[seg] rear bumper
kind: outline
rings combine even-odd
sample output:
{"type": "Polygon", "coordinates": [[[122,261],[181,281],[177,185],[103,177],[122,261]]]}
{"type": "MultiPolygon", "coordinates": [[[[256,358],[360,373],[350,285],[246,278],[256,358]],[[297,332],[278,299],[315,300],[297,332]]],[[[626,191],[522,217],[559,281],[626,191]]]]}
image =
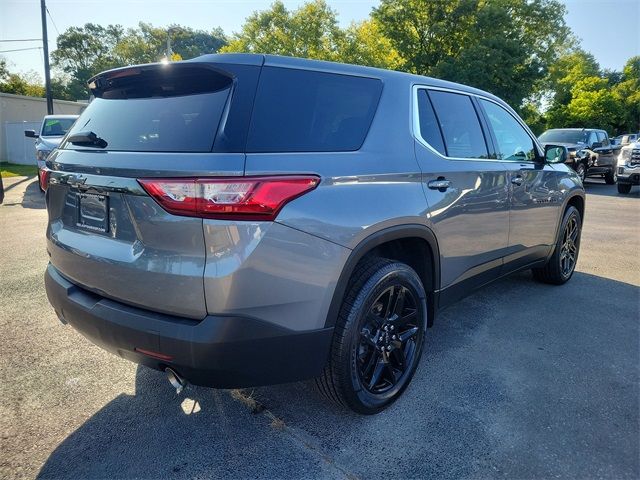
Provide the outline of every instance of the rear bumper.
{"type": "Polygon", "coordinates": [[[319,375],[328,357],[333,332],[332,328],[300,332],[291,330],[252,318],[210,315],[199,321],[157,313],[125,305],[89,292],[63,278],[53,266],[49,265],[45,274],[45,285],[49,301],[62,321],[72,326],[95,344],[126,359],[160,370],[170,366],[193,384],[221,388],[235,388],[282,383],[310,378],[319,375]],[[136,349],[159,353],[167,359],[156,358],[140,353],[136,349]]]}

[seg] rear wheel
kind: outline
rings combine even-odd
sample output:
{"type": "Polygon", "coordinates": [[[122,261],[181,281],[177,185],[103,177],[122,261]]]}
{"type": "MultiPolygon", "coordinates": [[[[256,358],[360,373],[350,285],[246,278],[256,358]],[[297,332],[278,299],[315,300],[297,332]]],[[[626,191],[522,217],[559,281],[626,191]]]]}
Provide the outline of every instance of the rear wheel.
{"type": "Polygon", "coordinates": [[[336,323],[330,358],[323,373],[316,381],[319,390],[330,399],[359,413],[366,414],[375,414],[392,404],[405,390],[414,374],[422,353],[427,316],[425,291],[419,277],[414,270],[405,264],[385,259],[375,259],[364,263],[356,269],[336,323]]]}
{"type": "Polygon", "coordinates": [[[632,186],[631,184],[623,183],[618,183],[617,185],[617,189],[619,193],[623,194],[627,194],[630,193],[632,186]]]}
{"type": "Polygon", "coordinates": [[[580,244],[581,232],[581,219],[580,214],[575,207],[570,206],[565,213],[560,230],[560,234],[555,246],[554,252],[552,256],[544,267],[532,270],[535,278],[545,283],[560,285],[568,281],[573,274],[577,262],[580,244]]]}
{"type": "Polygon", "coordinates": [[[617,180],[617,173],[615,167],[608,172],[604,175],[604,177],[606,184],[611,185],[616,184],[617,180]]]}

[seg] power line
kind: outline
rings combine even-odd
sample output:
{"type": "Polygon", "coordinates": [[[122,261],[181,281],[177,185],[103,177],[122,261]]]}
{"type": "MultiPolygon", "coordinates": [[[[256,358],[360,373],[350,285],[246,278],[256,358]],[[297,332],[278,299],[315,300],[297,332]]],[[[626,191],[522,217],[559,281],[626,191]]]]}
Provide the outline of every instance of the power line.
{"type": "Polygon", "coordinates": [[[44,7],[46,8],[46,11],[56,31],[58,35],[59,37],[60,35],[60,33],[55,23],[49,10],[48,11],[48,7],[44,7]]]}
{"type": "Polygon", "coordinates": [[[39,38],[35,38],[31,39],[0,39],[0,42],[21,42],[36,41],[40,41],[43,39],[39,38]]]}
{"type": "Polygon", "coordinates": [[[3,53],[15,52],[31,50],[40,50],[44,47],[31,47],[29,48],[15,49],[0,51],[0,54],[3,53]]]}

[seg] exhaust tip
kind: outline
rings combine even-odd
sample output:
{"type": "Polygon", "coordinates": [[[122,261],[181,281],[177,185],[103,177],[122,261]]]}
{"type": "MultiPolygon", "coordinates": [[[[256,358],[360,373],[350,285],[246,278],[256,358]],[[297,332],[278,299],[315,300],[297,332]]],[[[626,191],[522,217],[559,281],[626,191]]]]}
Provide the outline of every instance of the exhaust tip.
{"type": "Polygon", "coordinates": [[[168,380],[172,386],[176,389],[176,394],[180,394],[184,389],[187,383],[187,381],[176,372],[176,371],[169,367],[168,366],[165,370],[168,380]]]}

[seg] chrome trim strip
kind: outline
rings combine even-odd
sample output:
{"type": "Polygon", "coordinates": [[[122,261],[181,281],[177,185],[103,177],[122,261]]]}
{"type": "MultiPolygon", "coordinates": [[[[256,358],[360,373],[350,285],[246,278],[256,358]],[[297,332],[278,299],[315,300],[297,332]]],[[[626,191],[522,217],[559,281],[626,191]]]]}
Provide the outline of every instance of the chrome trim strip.
{"type": "Polygon", "coordinates": [[[492,159],[472,158],[450,157],[442,154],[430,145],[421,135],[420,130],[418,100],[418,91],[423,89],[426,90],[434,90],[447,92],[479,98],[495,104],[499,106],[509,113],[525,130],[530,137],[537,148],[539,154],[543,151],[537,139],[526,125],[511,112],[498,102],[488,97],[475,93],[452,89],[450,88],[438,87],[420,84],[414,84],[412,87],[412,132],[415,139],[432,152],[441,158],[446,160],[463,161],[496,162],[513,164],[515,163],[535,165],[539,162],[523,160],[513,161],[514,160],[492,159]]]}

